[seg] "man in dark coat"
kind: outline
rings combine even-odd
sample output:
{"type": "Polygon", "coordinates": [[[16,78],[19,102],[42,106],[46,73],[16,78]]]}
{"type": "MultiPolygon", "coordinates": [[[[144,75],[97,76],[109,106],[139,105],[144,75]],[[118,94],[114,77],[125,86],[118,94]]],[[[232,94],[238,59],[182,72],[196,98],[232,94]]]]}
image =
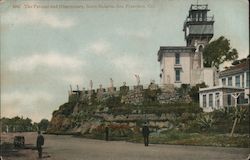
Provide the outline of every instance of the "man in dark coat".
{"type": "Polygon", "coordinates": [[[38,152],[39,158],[42,158],[42,145],[44,145],[44,137],[42,136],[40,131],[38,131],[37,144],[36,142],[38,152]]]}
{"type": "Polygon", "coordinates": [[[150,134],[149,127],[148,128],[147,123],[145,122],[142,129],[142,133],[144,138],[144,142],[145,146],[148,146],[149,142],[149,132],[150,134]]]}

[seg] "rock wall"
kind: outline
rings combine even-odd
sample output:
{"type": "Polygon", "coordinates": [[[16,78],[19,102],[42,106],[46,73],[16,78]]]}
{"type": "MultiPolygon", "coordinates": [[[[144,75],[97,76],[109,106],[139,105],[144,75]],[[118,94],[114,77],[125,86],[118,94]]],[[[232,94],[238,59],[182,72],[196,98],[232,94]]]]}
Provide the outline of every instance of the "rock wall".
{"type": "Polygon", "coordinates": [[[134,85],[132,91],[131,89],[130,91],[128,86],[124,86],[120,87],[120,91],[115,89],[117,88],[113,87],[106,89],[100,88],[95,91],[96,90],[86,91],[72,91],[69,95],[69,102],[78,101],[82,101],[86,103],[91,103],[94,101],[96,101],[100,103],[103,102],[110,97],[121,97],[121,103],[128,104],[140,105],[141,104],[149,99],[153,99],[161,104],[166,104],[180,102],[190,103],[191,102],[191,98],[187,95],[181,95],[177,92],[173,85],[170,84],[159,87],[156,84],[152,83],[147,87],[149,88],[145,89],[144,89],[142,85],[135,86],[134,85]]]}
{"type": "Polygon", "coordinates": [[[186,103],[187,104],[191,102],[191,100],[188,95],[180,95],[174,87],[173,85],[166,85],[160,87],[152,82],[146,89],[141,85],[134,86],[130,91],[128,86],[122,86],[118,91],[114,86],[107,89],[100,88],[97,90],[84,91],[86,90],[79,91],[79,90],[70,92],[69,97],[69,101],[63,105],[56,111],[53,114],[48,132],[53,133],[61,132],[76,133],[82,133],[80,134],[90,133],[94,130],[98,130],[98,127],[103,129],[103,126],[108,124],[111,125],[127,127],[133,128],[140,127],[143,122],[148,121],[150,128],[165,129],[169,129],[173,127],[178,116],[178,113],[171,112],[165,112],[157,109],[164,104],[186,103]],[[145,104],[151,104],[152,101],[155,106],[148,106],[147,112],[144,107],[145,104]]]}

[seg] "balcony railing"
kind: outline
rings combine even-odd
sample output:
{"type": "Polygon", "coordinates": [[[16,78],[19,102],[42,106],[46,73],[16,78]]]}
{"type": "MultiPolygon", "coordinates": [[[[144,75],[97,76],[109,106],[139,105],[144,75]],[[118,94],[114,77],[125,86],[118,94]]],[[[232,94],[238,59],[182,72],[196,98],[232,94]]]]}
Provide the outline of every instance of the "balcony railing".
{"type": "Polygon", "coordinates": [[[206,4],[207,5],[202,4],[204,5],[197,5],[199,4],[195,5],[192,4],[190,7],[190,10],[208,10],[208,5],[206,4]]]}
{"type": "Polygon", "coordinates": [[[206,21],[207,22],[214,21],[214,16],[210,16],[208,17],[204,17],[206,18],[201,17],[197,18],[199,17],[192,18],[188,17],[186,18],[186,22],[199,22],[206,21]]]}

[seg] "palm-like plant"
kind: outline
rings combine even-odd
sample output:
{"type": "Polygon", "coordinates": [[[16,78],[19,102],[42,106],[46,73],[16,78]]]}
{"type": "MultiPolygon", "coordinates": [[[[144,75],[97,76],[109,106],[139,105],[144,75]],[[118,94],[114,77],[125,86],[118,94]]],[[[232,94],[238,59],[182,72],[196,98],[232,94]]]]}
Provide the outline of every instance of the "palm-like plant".
{"type": "Polygon", "coordinates": [[[212,115],[207,114],[203,114],[203,115],[198,116],[196,120],[198,125],[200,126],[201,130],[206,130],[212,127],[213,123],[214,123],[214,119],[212,115]]]}
{"type": "Polygon", "coordinates": [[[231,137],[232,137],[235,130],[236,124],[240,123],[240,121],[246,118],[247,114],[247,109],[243,107],[240,107],[238,110],[237,106],[233,111],[233,113],[231,115],[232,119],[234,119],[234,123],[231,131],[231,135],[230,133],[231,137]]]}

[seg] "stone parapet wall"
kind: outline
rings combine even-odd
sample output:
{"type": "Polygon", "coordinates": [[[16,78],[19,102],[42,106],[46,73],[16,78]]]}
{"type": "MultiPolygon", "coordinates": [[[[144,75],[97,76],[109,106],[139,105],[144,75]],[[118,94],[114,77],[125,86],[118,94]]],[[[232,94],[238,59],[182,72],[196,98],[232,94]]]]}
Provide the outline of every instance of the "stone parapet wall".
{"type": "Polygon", "coordinates": [[[151,83],[146,89],[141,85],[133,86],[133,89],[128,89],[131,87],[127,86],[121,86],[118,91],[115,87],[109,87],[107,90],[103,88],[100,88],[96,90],[86,91],[74,91],[69,94],[69,102],[74,101],[80,101],[88,103],[91,103],[91,101],[95,100],[98,102],[103,102],[110,97],[121,97],[121,103],[128,104],[141,105],[148,97],[146,97],[146,92],[149,91],[154,94],[155,98],[155,100],[159,102],[160,104],[164,104],[180,102],[191,102],[191,99],[187,96],[183,96],[182,94],[181,99],[176,90],[174,86],[175,85],[167,84],[159,87],[157,84],[153,84],[151,83]]]}

